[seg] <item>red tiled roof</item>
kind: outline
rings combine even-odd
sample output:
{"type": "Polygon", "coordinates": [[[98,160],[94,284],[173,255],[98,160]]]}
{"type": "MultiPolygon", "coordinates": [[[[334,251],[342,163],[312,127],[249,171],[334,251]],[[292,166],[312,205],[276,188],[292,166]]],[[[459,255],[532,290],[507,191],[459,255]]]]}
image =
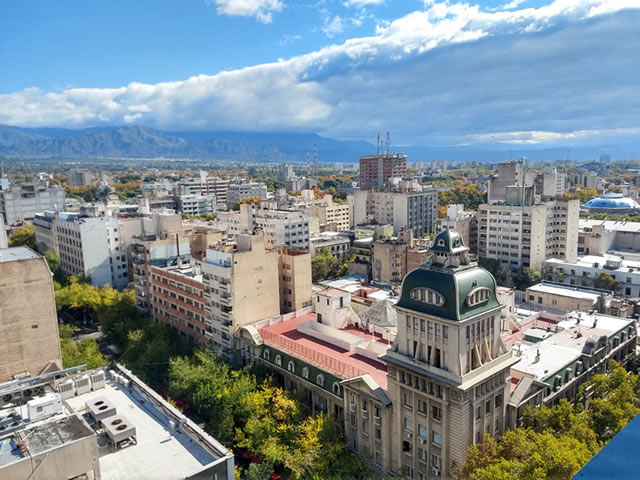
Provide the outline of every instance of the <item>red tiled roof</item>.
{"type": "MultiPolygon", "coordinates": [[[[312,313],[281,322],[259,329],[259,332],[265,343],[279,349],[344,379],[360,376],[368,373],[382,389],[387,389],[387,366],[378,361],[367,358],[353,351],[348,351],[324,341],[315,338],[302,333],[296,329],[299,324],[312,320],[316,321],[316,313],[312,313]]],[[[386,342],[378,337],[351,326],[342,330],[352,334],[357,335],[366,340],[371,340],[386,344],[386,342]]]]}

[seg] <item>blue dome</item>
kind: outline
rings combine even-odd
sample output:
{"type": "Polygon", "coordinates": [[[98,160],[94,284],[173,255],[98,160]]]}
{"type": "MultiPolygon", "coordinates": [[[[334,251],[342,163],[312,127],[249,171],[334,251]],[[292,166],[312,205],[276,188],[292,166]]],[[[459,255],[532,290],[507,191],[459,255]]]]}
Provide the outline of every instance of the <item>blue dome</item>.
{"type": "Polygon", "coordinates": [[[584,206],[590,209],[617,210],[640,210],[640,204],[633,199],[625,197],[619,193],[610,192],[602,196],[589,200],[584,206]]]}

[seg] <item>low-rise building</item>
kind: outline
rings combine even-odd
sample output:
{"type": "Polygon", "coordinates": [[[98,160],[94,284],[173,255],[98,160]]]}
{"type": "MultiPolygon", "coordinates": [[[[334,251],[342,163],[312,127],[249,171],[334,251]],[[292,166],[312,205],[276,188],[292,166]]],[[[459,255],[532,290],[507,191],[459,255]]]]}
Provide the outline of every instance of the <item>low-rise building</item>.
{"type": "Polygon", "coordinates": [[[618,251],[632,253],[637,252],[640,245],[640,222],[615,221],[605,220],[579,219],[578,246],[578,255],[601,255],[618,251]]]}
{"type": "Polygon", "coordinates": [[[310,251],[313,257],[323,249],[327,248],[333,257],[341,261],[343,261],[351,246],[351,239],[348,235],[338,232],[324,232],[310,238],[310,251]]]}
{"type": "Polygon", "coordinates": [[[203,215],[209,215],[215,212],[217,208],[215,195],[204,195],[190,194],[188,195],[182,195],[177,197],[176,202],[178,210],[183,214],[196,216],[203,215]]]}
{"type": "Polygon", "coordinates": [[[377,240],[373,244],[372,271],[372,280],[375,282],[384,283],[392,285],[399,285],[406,274],[426,261],[428,256],[427,249],[430,243],[429,239],[418,238],[414,238],[412,232],[406,229],[401,229],[397,237],[390,239],[377,240]]]}
{"type": "Polygon", "coordinates": [[[640,261],[626,259],[622,256],[618,255],[604,254],[606,255],[586,255],[578,257],[574,263],[554,258],[549,259],[544,263],[548,271],[549,280],[569,285],[594,288],[596,277],[602,272],[610,274],[617,283],[615,293],[623,297],[640,297],[640,261]]]}
{"type": "Polygon", "coordinates": [[[29,377],[0,385],[0,420],[3,432],[0,438],[0,477],[4,479],[62,479],[79,478],[113,480],[136,480],[146,478],[174,480],[189,479],[234,479],[234,458],[233,454],[121,365],[113,365],[107,373],[102,369],[83,371],[79,368],[62,370],[38,377],[29,377]]]}
{"type": "Polygon", "coordinates": [[[608,362],[612,359],[621,362],[636,349],[637,335],[634,320],[614,317],[595,313],[573,312],[564,320],[557,322],[537,319],[529,324],[521,327],[517,334],[520,339],[513,348],[518,362],[511,367],[511,379],[512,391],[508,406],[509,427],[513,428],[520,426],[522,414],[526,406],[555,405],[561,399],[565,398],[571,401],[577,397],[579,386],[596,374],[606,372],[608,362]]]}

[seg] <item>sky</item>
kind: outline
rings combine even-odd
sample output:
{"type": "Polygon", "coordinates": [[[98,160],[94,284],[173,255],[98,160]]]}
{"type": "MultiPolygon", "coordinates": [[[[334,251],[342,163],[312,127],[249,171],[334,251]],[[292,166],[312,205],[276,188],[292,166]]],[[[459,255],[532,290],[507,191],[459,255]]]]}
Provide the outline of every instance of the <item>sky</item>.
{"type": "Polygon", "coordinates": [[[474,2],[427,0],[98,0],[4,0],[0,22],[0,124],[76,128],[133,124],[173,130],[310,131],[334,138],[375,140],[376,133],[390,131],[395,143],[421,145],[467,145],[471,144],[584,145],[637,141],[640,130],[640,0],[490,0],[474,2]]]}

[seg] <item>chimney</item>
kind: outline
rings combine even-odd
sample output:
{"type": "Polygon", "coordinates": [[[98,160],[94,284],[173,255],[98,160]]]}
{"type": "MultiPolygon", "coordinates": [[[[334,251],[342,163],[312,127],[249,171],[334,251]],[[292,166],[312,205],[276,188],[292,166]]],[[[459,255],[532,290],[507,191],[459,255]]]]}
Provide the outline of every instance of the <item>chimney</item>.
{"type": "Polygon", "coordinates": [[[537,349],[536,357],[535,358],[535,362],[533,363],[537,363],[539,362],[541,357],[539,349],[537,349]]]}

